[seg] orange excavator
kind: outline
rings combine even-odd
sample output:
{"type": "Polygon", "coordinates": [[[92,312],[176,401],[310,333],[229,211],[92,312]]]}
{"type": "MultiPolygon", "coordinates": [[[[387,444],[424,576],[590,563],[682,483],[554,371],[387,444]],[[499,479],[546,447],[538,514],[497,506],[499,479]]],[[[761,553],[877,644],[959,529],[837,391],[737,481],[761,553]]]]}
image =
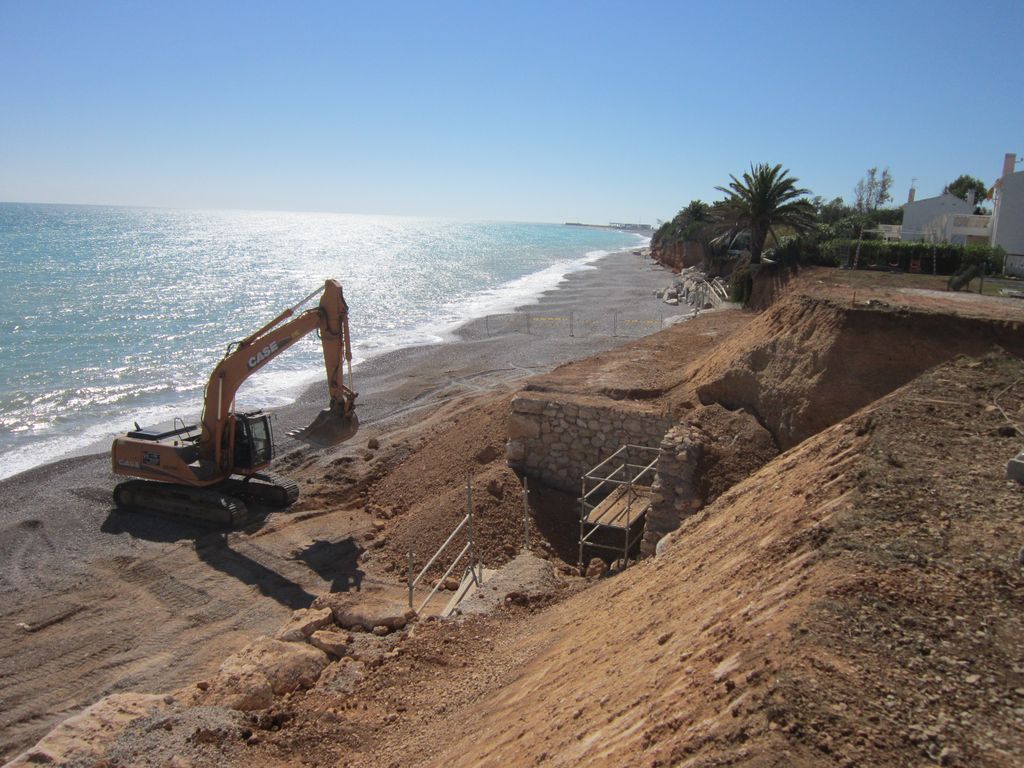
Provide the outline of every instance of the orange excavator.
{"type": "Polygon", "coordinates": [[[247,502],[280,509],[291,505],[298,497],[298,486],[292,481],[263,471],[274,457],[274,442],[270,415],[261,411],[239,413],[234,410],[235,395],[243,382],[300,338],[316,329],[321,337],[331,405],[297,436],[316,445],[333,445],[352,437],[358,428],[352,379],[348,310],[340,283],[328,279],[324,285],[240,342],[232,343],[207,382],[201,424],[163,430],[138,427],[113,441],[111,457],[114,474],[137,478],[117,484],[113,494],[116,507],[129,510],[152,510],[193,518],[220,526],[236,526],[248,520],[247,502]],[[301,307],[320,294],[319,305],[300,312],[301,307]]]}

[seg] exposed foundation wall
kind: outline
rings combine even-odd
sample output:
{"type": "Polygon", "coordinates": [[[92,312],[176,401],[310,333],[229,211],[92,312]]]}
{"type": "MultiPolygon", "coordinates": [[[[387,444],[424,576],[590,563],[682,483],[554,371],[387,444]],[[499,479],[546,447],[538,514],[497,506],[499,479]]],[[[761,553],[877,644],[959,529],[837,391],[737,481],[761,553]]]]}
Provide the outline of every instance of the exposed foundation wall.
{"type": "Polygon", "coordinates": [[[661,454],[658,461],[656,478],[652,486],[651,506],[647,515],[641,547],[641,556],[653,555],[659,540],[679,527],[684,518],[697,512],[704,504],[699,488],[700,480],[699,467],[704,456],[707,437],[696,425],[680,424],[670,429],[660,442],[661,454]]]}
{"type": "Polygon", "coordinates": [[[578,495],[580,491],[581,476],[625,443],[655,447],[661,443],[662,437],[672,424],[672,419],[663,413],[628,408],[619,403],[612,406],[579,403],[563,398],[550,400],[542,393],[527,392],[516,397],[512,402],[508,425],[507,458],[510,466],[555,488],[578,495]]]}

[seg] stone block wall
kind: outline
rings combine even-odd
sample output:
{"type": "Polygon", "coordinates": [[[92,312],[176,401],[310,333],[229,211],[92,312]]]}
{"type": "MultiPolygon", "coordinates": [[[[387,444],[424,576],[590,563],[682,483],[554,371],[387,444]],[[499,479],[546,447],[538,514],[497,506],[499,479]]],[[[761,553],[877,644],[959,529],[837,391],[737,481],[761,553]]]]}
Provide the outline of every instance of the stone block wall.
{"type": "Polygon", "coordinates": [[[678,528],[684,518],[697,512],[704,504],[697,487],[699,480],[698,472],[708,438],[700,429],[691,424],[680,424],[671,428],[664,436],[660,443],[661,452],[657,466],[656,478],[652,486],[652,501],[645,523],[644,535],[641,544],[641,557],[653,555],[658,542],[662,537],[678,528]]]}
{"type": "Polygon", "coordinates": [[[551,486],[578,496],[580,492],[581,476],[625,443],[656,447],[673,422],[667,414],[624,403],[597,404],[589,401],[585,402],[561,395],[548,395],[544,393],[524,392],[513,399],[508,424],[507,460],[510,466],[551,486]]]}

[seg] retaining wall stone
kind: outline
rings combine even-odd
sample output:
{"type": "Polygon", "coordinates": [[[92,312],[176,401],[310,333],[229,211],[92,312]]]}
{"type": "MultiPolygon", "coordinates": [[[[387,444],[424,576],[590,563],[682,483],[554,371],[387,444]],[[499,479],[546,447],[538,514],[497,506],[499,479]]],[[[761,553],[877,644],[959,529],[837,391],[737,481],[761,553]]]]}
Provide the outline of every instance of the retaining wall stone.
{"type": "Polygon", "coordinates": [[[513,399],[508,423],[509,437],[506,446],[506,455],[509,465],[528,476],[537,478],[549,486],[578,495],[582,475],[625,443],[651,447],[657,447],[674,421],[665,413],[626,407],[619,403],[609,405],[573,402],[542,393],[524,392],[513,399]]]}

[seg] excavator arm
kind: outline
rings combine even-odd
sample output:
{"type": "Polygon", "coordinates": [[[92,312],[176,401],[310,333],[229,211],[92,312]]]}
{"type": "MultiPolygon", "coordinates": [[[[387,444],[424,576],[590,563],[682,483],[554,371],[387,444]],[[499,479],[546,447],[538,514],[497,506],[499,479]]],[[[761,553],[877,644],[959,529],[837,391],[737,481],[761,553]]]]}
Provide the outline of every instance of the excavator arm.
{"type": "Polygon", "coordinates": [[[233,420],[234,402],[238,389],[248,378],[305,335],[317,329],[321,338],[331,406],[307,430],[310,438],[318,442],[336,442],[354,432],[354,405],[356,394],[351,387],[351,346],[348,322],[348,308],[341,285],[336,280],[326,280],[325,285],[279,315],[250,336],[230,347],[228,352],[213,371],[207,384],[202,419],[202,430],[198,445],[200,459],[214,462],[216,466],[226,469],[231,465],[229,427],[233,420]],[[319,306],[297,313],[300,307],[320,293],[319,306]],[[324,435],[333,429],[334,434],[324,435]]]}

